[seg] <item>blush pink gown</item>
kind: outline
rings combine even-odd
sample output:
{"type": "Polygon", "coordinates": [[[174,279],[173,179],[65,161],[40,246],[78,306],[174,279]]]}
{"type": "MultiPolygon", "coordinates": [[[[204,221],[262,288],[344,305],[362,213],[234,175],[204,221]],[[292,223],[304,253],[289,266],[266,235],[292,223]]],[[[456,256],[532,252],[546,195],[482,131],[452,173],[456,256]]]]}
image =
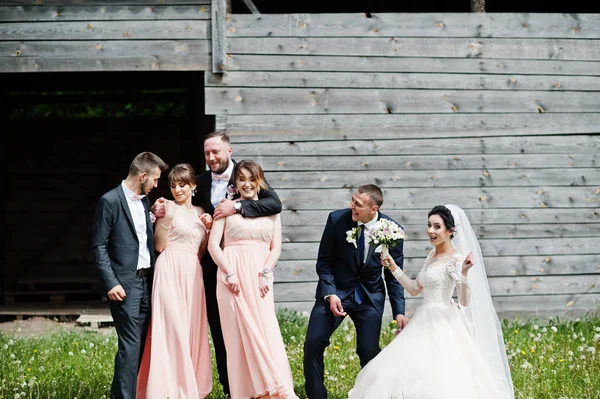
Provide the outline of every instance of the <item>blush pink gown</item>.
{"type": "Polygon", "coordinates": [[[264,263],[269,254],[276,216],[252,218],[245,218],[237,213],[226,218],[224,237],[224,254],[240,281],[241,290],[238,295],[233,294],[225,283],[225,275],[220,269],[217,278],[217,296],[223,335],[227,353],[227,361],[231,399],[244,399],[264,397],[269,398],[297,398],[294,392],[292,375],[276,315],[272,290],[263,298],[259,291],[259,273],[264,267],[264,263]]]}
{"type": "Polygon", "coordinates": [[[168,243],[164,251],[158,256],[155,267],[152,297],[152,315],[138,379],[137,399],[188,399],[205,398],[212,390],[212,373],[202,270],[198,255],[200,245],[206,238],[206,231],[199,219],[195,208],[189,209],[178,206],[173,217],[173,223],[169,233],[168,243]]]}

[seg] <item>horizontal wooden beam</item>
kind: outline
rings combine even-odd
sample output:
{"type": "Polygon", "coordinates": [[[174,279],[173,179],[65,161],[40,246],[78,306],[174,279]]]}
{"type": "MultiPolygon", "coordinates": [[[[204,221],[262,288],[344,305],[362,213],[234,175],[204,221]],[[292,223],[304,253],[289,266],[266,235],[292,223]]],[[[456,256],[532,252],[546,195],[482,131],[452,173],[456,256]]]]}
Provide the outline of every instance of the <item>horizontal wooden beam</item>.
{"type": "Polygon", "coordinates": [[[570,39],[512,39],[462,38],[389,38],[357,37],[350,40],[346,38],[319,37],[313,38],[278,38],[269,36],[258,38],[228,38],[227,52],[234,55],[239,54],[287,55],[302,56],[309,55],[408,58],[418,57],[425,58],[448,58],[505,59],[600,61],[600,41],[593,39],[574,40],[570,39]]]}
{"type": "Polygon", "coordinates": [[[238,70],[251,71],[321,71],[354,72],[457,73],[559,75],[576,75],[599,76],[600,62],[549,60],[498,59],[492,60],[473,58],[410,58],[347,56],[284,55],[265,55],[237,54],[228,56],[228,71],[238,70]]]}
{"type": "Polygon", "coordinates": [[[210,56],[210,40],[202,40],[102,40],[100,41],[72,41],[0,42],[0,72],[49,72],[72,71],[133,71],[180,70],[208,70],[211,61],[210,56]]]}
{"type": "Polygon", "coordinates": [[[392,162],[387,171],[355,170],[350,173],[346,171],[308,171],[272,172],[268,174],[269,183],[278,188],[338,188],[351,186],[357,181],[367,181],[374,182],[381,188],[420,187],[520,187],[543,186],[589,186],[600,187],[600,174],[598,168],[567,169],[551,168],[522,169],[470,170],[429,170],[425,171],[411,170],[397,170],[392,162]]]}
{"type": "MultiPolygon", "coordinates": [[[[600,207],[582,208],[527,208],[523,207],[518,209],[496,208],[463,208],[476,229],[485,228],[491,230],[493,225],[501,225],[507,235],[510,235],[511,225],[523,228],[527,225],[534,225],[539,226],[541,235],[543,229],[554,228],[559,232],[564,224],[595,224],[600,223],[600,207]]],[[[324,226],[330,210],[284,210],[281,214],[282,222],[285,229],[298,226],[311,227],[320,232],[324,226]]],[[[429,207],[416,208],[412,210],[406,209],[389,209],[386,196],[382,211],[402,225],[424,226],[424,223],[429,207]]],[[[45,224],[51,219],[41,219],[41,224],[45,224]]],[[[15,223],[18,223],[19,217],[17,213],[15,223]]]]}
{"type": "Polygon", "coordinates": [[[162,40],[173,39],[210,39],[210,21],[199,20],[151,21],[140,20],[138,21],[89,21],[67,22],[55,22],[51,23],[41,22],[28,23],[10,22],[0,24],[0,37],[4,41],[23,41],[27,40],[35,41],[72,40],[125,40],[158,39],[162,40]]]}
{"type": "MultiPolygon", "coordinates": [[[[421,138],[515,136],[570,134],[592,134],[600,132],[600,113],[544,114],[487,114],[483,115],[454,113],[452,114],[432,114],[425,116],[421,114],[413,114],[357,115],[346,114],[342,115],[219,115],[216,119],[217,129],[226,130],[235,143],[250,143],[280,141],[285,141],[297,143],[305,141],[336,141],[363,140],[367,131],[369,141],[384,139],[416,139],[421,138]]],[[[357,147],[352,155],[364,154],[363,147],[357,147]]],[[[406,155],[405,151],[397,151],[397,155],[406,155]]],[[[450,153],[464,153],[453,149],[450,153]]],[[[486,154],[494,151],[485,150],[486,154]]],[[[378,151],[378,155],[386,154],[378,151]]]]}
{"type": "MultiPolygon", "coordinates": [[[[545,324],[550,320],[559,316],[561,320],[573,320],[578,317],[597,313],[600,309],[600,294],[568,294],[560,295],[532,295],[497,297],[493,297],[495,309],[501,319],[511,322],[515,321],[520,322],[524,320],[535,320],[541,324],[545,324]]],[[[310,294],[310,299],[299,301],[290,301],[277,295],[276,308],[294,310],[308,317],[314,304],[314,289],[310,294]]],[[[406,315],[410,319],[418,307],[422,303],[422,299],[407,297],[406,302],[406,315]]],[[[390,304],[386,300],[383,323],[387,323],[393,320],[390,304]]],[[[277,294],[277,287],[273,290],[277,294]]]]}
{"type": "MultiPolygon", "coordinates": [[[[506,239],[519,238],[536,238],[540,239],[553,238],[594,237],[600,238],[600,223],[586,223],[587,221],[582,220],[578,223],[544,224],[505,224],[483,225],[473,225],[473,228],[478,238],[502,238],[506,239]]],[[[291,225],[288,221],[284,227],[283,234],[283,238],[284,242],[315,242],[320,240],[325,224],[324,220],[321,225],[300,226],[302,225],[291,225]]],[[[426,217],[427,211],[418,212],[422,217],[421,223],[417,224],[402,224],[407,236],[407,240],[421,240],[427,237],[426,217]]],[[[43,235],[43,227],[40,227],[39,236],[43,235]]],[[[38,229],[32,226],[32,230],[38,229]]],[[[84,230],[81,234],[85,234],[84,230]]],[[[32,231],[32,239],[34,234],[32,231]]]]}
{"type": "Polygon", "coordinates": [[[600,92],[559,92],[521,91],[517,92],[478,90],[406,90],[390,89],[386,90],[372,89],[329,89],[279,88],[275,90],[267,88],[221,88],[209,87],[205,89],[206,105],[206,113],[211,115],[224,114],[395,114],[472,113],[533,113],[599,112],[600,108],[600,92]]]}
{"type": "MultiPolygon", "coordinates": [[[[486,256],[484,260],[487,274],[490,277],[542,276],[557,275],[584,275],[600,273],[600,253],[590,255],[561,255],[547,256],[541,255],[535,256],[486,256]]],[[[288,283],[305,282],[317,283],[318,279],[316,271],[316,259],[312,260],[282,260],[278,262],[274,272],[275,281],[288,283]]],[[[405,252],[404,265],[404,271],[410,278],[416,278],[423,265],[425,257],[415,257],[405,252]]]]}
{"type": "Polygon", "coordinates": [[[600,38],[600,15],[596,14],[523,13],[495,13],[487,14],[465,13],[377,13],[368,15],[364,13],[324,14],[268,14],[259,16],[243,14],[233,15],[228,24],[228,35],[232,37],[361,37],[461,37],[494,38],[600,38]]]}
{"type": "Polygon", "coordinates": [[[206,74],[205,79],[206,86],[215,87],[271,87],[275,89],[283,87],[298,88],[332,88],[431,89],[490,90],[497,90],[518,91],[522,90],[539,91],[600,91],[600,79],[594,76],[526,75],[449,74],[400,73],[354,72],[293,72],[231,71],[224,74],[206,74]]]}
{"type": "MultiPolygon", "coordinates": [[[[597,237],[572,237],[567,240],[560,238],[549,238],[541,239],[537,238],[489,239],[479,239],[483,257],[514,256],[543,256],[570,255],[598,255],[597,237]]],[[[286,242],[283,246],[282,254],[280,260],[292,261],[297,260],[315,260],[317,257],[319,242],[286,242]]],[[[404,242],[404,253],[413,257],[425,257],[432,248],[428,239],[423,239],[404,242]]]]}
{"type": "Polygon", "coordinates": [[[4,0],[2,4],[6,6],[31,6],[54,5],[71,5],[88,6],[92,5],[97,6],[116,6],[139,5],[143,5],[147,6],[154,5],[210,5],[211,0],[4,0]]]}
{"type": "Polygon", "coordinates": [[[26,6],[0,6],[0,22],[47,22],[70,21],[129,20],[206,20],[210,19],[210,5],[174,5],[170,6],[164,5],[140,5],[136,6],[126,5],[99,6],[85,5],[62,5],[26,6]]]}
{"type": "MultiPolygon", "coordinates": [[[[535,187],[514,187],[468,188],[452,187],[441,190],[437,188],[396,188],[383,190],[386,199],[387,209],[395,209],[430,208],[441,202],[458,204],[462,207],[473,208],[494,208],[567,207],[584,208],[598,206],[600,202],[600,188],[594,187],[574,187],[566,189],[562,187],[549,187],[537,186],[535,187]],[[443,191],[443,200],[439,197],[443,191]]],[[[282,201],[283,208],[289,210],[314,209],[322,210],[344,208],[356,187],[333,189],[279,189],[278,193],[282,201]]],[[[376,182],[369,181],[355,181],[356,185],[376,182]]]]}
{"type": "Polygon", "coordinates": [[[94,72],[120,71],[195,71],[210,70],[210,59],[190,56],[173,59],[169,58],[164,59],[156,56],[134,56],[98,59],[85,57],[32,59],[34,58],[0,58],[0,73],[5,72],[71,72],[75,71],[94,72]]]}
{"type": "MultiPolygon", "coordinates": [[[[545,276],[531,277],[527,276],[513,277],[491,277],[488,279],[491,293],[494,297],[541,295],[570,295],[593,294],[600,294],[600,274],[596,275],[545,276]]],[[[276,301],[304,301],[314,296],[316,286],[316,282],[300,283],[278,283],[276,282],[273,289],[276,301]]],[[[424,294],[420,293],[416,298],[422,298],[424,294]]]]}
{"type": "MultiPolygon", "coordinates": [[[[451,170],[470,170],[477,174],[486,171],[508,168],[516,170],[521,168],[534,169],[571,169],[576,172],[579,168],[595,168],[600,162],[600,154],[587,155],[577,154],[558,154],[553,156],[550,163],[547,155],[535,154],[491,155],[429,155],[409,156],[399,155],[395,156],[389,155],[380,156],[374,155],[362,155],[337,157],[335,162],[331,162],[331,157],[325,154],[321,155],[293,156],[280,157],[276,154],[272,156],[261,156],[255,159],[270,177],[270,172],[279,171],[283,172],[308,171],[350,171],[354,172],[358,170],[381,171],[386,174],[391,170],[398,172],[403,171],[437,171],[446,169],[451,170]]],[[[43,174],[43,166],[37,168],[29,167],[25,170],[35,175],[37,170],[43,174]]],[[[66,169],[63,173],[68,173],[66,169]]]]}

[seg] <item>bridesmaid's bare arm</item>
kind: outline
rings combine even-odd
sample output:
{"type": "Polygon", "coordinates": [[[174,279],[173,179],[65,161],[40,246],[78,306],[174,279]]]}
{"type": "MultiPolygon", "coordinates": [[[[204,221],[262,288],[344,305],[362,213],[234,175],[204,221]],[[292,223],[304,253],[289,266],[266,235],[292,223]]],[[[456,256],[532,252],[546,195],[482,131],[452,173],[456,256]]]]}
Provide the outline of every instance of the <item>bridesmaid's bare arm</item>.
{"type": "Polygon", "coordinates": [[[273,234],[273,239],[271,243],[271,250],[269,255],[265,261],[264,267],[272,271],[276,265],[279,258],[281,254],[282,246],[282,229],[280,215],[278,214],[275,220],[273,234]]]}

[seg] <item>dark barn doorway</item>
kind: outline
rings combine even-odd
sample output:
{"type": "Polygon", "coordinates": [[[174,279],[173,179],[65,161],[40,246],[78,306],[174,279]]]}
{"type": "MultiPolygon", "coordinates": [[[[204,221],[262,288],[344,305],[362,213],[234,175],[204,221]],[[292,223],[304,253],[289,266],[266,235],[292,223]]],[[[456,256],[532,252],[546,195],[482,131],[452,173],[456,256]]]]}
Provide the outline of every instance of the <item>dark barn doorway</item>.
{"type": "MultiPolygon", "coordinates": [[[[203,135],[214,129],[214,118],[204,116],[204,72],[103,72],[97,73],[0,74],[2,98],[6,108],[2,111],[3,140],[2,161],[4,194],[2,198],[2,251],[0,301],[6,305],[87,303],[103,300],[90,250],[91,228],[97,199],[106,191],[118,185],[126,175],[130,161],[141,151],[154,151],[170,165],[188,161],[200,172],[204,167],[201,145],[203,135]]],[[[171,198],[164,174],[158,187],[150,195],[151,203],[160,196],[171,198]]]]}

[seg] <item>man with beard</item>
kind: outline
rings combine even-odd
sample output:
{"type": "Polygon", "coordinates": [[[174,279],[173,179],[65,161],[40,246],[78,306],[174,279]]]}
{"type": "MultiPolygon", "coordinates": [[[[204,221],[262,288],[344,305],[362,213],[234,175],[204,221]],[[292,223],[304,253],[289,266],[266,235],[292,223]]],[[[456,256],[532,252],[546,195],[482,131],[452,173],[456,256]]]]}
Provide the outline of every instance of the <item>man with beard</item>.
{"type": "Polygon", "coordinates": [[[104,194],[98,202],[93,227],[92,250],[101,281],[107,293],[110,308],[118,337],[118,349],[115,359],[114,374],[111,391],[111,398],[122,399],[135,399],[137,377],[150,317],[150,304],[153,270],[155,258],[153,229],[150,214],[150,202],[146,195],[157,186],[161,173],[169,167],[161,158],[150,152],[143,152],[136,156],[130,165],[128,175],[119,186],[104,194]]]}

